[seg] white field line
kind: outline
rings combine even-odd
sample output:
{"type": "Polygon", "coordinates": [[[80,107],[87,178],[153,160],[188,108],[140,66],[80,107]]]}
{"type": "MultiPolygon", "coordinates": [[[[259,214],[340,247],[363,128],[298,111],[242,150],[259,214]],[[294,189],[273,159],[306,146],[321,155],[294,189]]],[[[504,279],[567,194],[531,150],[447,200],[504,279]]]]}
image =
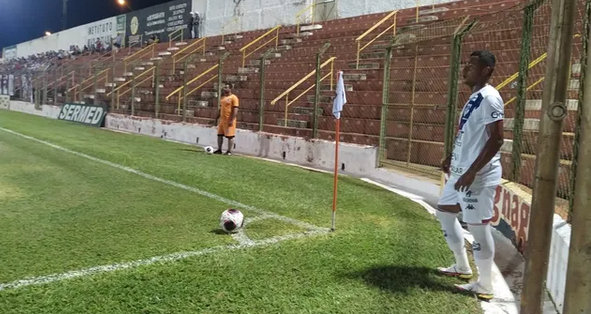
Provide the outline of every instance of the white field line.
{"type": "Polygon", "coordinates": [[[147,259],[133,261],[129,262],[92,267],[63,273],[28,278],[7,283],[0,284],[0,291],[20,288],[28,286],[40,285],[76,278],[117,271],[127,269],[131,269],[139,267],[176,261],[193,257],[201,256],[220,252],[267,246],[285,241],[326,234],[323,230],[315,230],[306,232],[273,237],[265,239],[238,244],[212,247],[197,251],[191,251],[179,252],[166,255],[152,257],[147,259]]]}
{"type": "MultiPolygon", "coordinates": [[[[514,296],[501,273],[497,265],[493,262],[492,270],[491,272],[493,283],[493,291],[495,298],[489,302],[481,301],[481,307],[485,314],[495,314],[499,313],[508,314],[517,314],[518,310],[514,296]]],[[[413,201],[424,207],[427,211],[434,216],[437,210],[423,200],[420,196],[385,185],[366,178],[361,179],[366,182],[383,188],[413,201]]],[[[473,243],[474,239],[470,232],[464,229],[464,237],[468,242],[473,243]]]]}
{"type": "Polygon", "coordinates": [[[271,217],[275,219],[301,227],[307,230],[324,231],[328,232],[328,228],[321,228],[311,224],[295,219],[276,214],[272,212],[261,209],[232,200],[223,197],[200,189],[162,178],[151,175],[132,168],[128,167],[79,152],[68,149],[52,143],[29,136],[4,128],[0,127],[0,130],[20,137],[46,145],[58,150],[72,154],[99,163],[137,175],[147,179],[165,184],[202,195],[237,208],[240,208],[271,217]]]}

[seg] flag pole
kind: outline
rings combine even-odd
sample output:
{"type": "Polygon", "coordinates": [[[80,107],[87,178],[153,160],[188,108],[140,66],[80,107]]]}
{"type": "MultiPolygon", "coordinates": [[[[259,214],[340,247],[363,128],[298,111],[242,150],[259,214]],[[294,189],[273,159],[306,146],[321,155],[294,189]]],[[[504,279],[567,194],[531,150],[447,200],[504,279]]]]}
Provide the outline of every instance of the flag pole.
{"type": "Polygon", "coordinates": [[[334,100],[333,107],[333,114],[336,120],[335,133],[335,151],[334,172],[333,193],[332,216],[332,221],[331,230],[335,232],[336,226],[336,212],[337,206],[338,184],[338,176],[339,154],[340,132],[340,118],[341,112],[346,101],[345,89],[343,77],[342,78],[343,72],[339,70],[337,76],[337,81],[336,96],[334,100]]]}
{"type": "Polygon", "coordinates": [[[331,230],[335,232],[336,224],[336,209],[337,203],[338,181],[338,156],[339,152],[340,130],[340,119],[338,118],[336,119],[335,136],[336,140],[335,151],[334,175],[333,193],[332,216],[332,225],[331,230]]]}

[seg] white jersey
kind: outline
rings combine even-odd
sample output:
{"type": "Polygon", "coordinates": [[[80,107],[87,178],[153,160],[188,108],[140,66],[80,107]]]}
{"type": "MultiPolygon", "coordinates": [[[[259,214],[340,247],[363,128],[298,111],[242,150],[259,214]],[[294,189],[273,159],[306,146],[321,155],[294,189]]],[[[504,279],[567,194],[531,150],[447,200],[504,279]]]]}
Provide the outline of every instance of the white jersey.
{"type": "MultiPolygon", "coordinates": [[[[472,94],[463,109],[460,121],[452,155],[450,171],[451,176],[459,177],[465,173],[483,150],[490,136],[487,131],[486,126],[496,121],[503,120],[504,116],[504,103],[498,91],[493,87],[487,84],[486,86],[472,94]]],[[[477,173],[473,186],[495,186],[499,184],[501,179],[502,173],[500,158],[500,151],[477,173]]]]}

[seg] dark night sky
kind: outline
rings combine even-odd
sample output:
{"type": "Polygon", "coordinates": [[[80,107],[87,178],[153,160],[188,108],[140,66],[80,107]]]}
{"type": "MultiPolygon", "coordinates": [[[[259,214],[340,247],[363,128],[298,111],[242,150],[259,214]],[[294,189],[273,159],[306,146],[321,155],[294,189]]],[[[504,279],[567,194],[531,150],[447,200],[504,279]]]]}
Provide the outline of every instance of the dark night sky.
{"type": "MultiPolygon", "coordinates": [[[[62,18],[62,0],[0,0],[0,55],[2,48],[40,37],[48,30],[52,32],[56,32],[61,30],[62,18]]],[[[129,12],[130,8],[120,8],[115,0],[68,0],[68,21],[67,28],[73,27],[123,13],[129,12]]],[[[158,4],[169,2],[171,0],[127,0],[130,7],[135,10],[158,4]]]]}

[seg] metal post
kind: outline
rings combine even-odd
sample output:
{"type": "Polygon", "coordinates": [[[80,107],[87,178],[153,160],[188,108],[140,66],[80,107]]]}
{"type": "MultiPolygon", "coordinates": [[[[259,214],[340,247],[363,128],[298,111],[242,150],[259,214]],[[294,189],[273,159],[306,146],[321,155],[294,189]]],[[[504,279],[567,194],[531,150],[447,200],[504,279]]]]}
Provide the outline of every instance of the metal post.
{"type": "Polygon", "coordinates": [[[409,167],[410,165],[412,153],[412,142],[414,123],[414,111],[416,92],[416,81],[418,62],[418,43],[415,43],[415,54],[413,72],[413,78],[411,90],[410,116],[409,125],[409,130],[407,150],[407,157],[406,166],[409,167]]]}
{"type": "MultiPolygon", "coordinates": [[[[321,63],[322,57],[331,44],[328,42],[321,47],[316,56],[315,94],[314,100],[313,115],[313,138],[318,138],[318,115],[320,98],[321,78],[322,78],[321,71],[321,63]]],[[[331,74],[333,70],[331,67],[331,74]]],[[[331,84],[331,91],[332,89],[332,82],[331,84]]]]}
{"type": "Polygon", "coordinates": [[[525,267],[524,288],[522,292],[521,313],[526,314],[536,314],[542,312],[541,304],[544,292],[544,284],[547,272],[557,185],[563,120],[567,114],[566,101],[568,93],[567,85],[571,75],[569,70],[571,57],[576,1],[555,0],[552,2],[550,36],[548,50],[548,60],[546,72],[546,81],[543,94],[543,114],[541,119],[538,143],[538,151],[535,167],[536,171],[533,189],[532,206],[529,227],[529,241],[525,251],[526,260],[525,267]]]}
{"type": "Polygon", "coordinates": [[[160,81],[159,77],[160,61],[157,61],[155,66],[156,66],[154,74],[155,90],[155,118],[158,118],[160,109],[160,81]]]}
{"type": "Polygon", "coordinates": [[[48,77],[47,70],[45,70],[43,76],[43,82],[42,80],[43,88],[43,93],[41,105],[47,104],[48,88],[48,81],[47,83],[48,77]]]}
{"type": "Polygon", "coordinates": [[[182,122],[186,122],[187,99],[187,85],[188,77],[187,79],[188,73],[188,65],[189,59],[186,59],[184,63],[183,76],[183,85],[184,87],[182,91],[183,103],[183,107],[182,122]]]}
{"type": "Polygon", "coordinates": [[[382,97],[382,105],[381,112],[380,129],[379,146],[379,150],[378,159],[376,163],[378,167],[382,167],[382,162],[386,157],[386,152],[387,146],[386,141],[388,108],[390,102],[389,99],[389,89],[391,73],[391,61],[392,57],[393,45],[390,45],[387,49],[384,64],[383,86],[382,97]]]}
{"type": "Polygon", "coordinates": [[[275,52],[274,48],[270,48],[261,56],[260,61],[259,69],[260,89],[259,114],[259,131],[262,132],[264,127],[264,117],[265,95],[265,79],[266,61],[270,54],[275,52]]]}
{"type": "Polygon", "coordinates": [[[134,116],[135,116],[135,101],[136,91],[136,87],[135,76],[133,79],[132,86],[131,105],[131,115],[134,116]]]}
{"type": "MultiPolygon", "coordinates": [[[[444,158],[448,156],[452,153],[455,135],[456,124],[457,104],[459,77],[461,58],[461,47],[464,35],[473,28],[476,23],[477,22],[473,21],[460,30],[461,25],[454,33],[452,44],[452,51],[451,58],[449,86],[447,98],[447,105],[445,129],[444,158]]],[[[469,17],[468,15],[462,23],[466,22],[469,17]]]]}
{"type": "MultiPolygon", "coordinates": [[[[580,64],[581,64],[580,85],[578,96],[578,102],[579,108],[581,108],[585,97],[585,81],[587,76],[588,60],[591,60],[587,56],[590,50],[589,47],[589,41],[591,34],[591,0],[586,0],[585,7],[584,25],[583,29],[585,33],[582,37],[582,50],[580,64]]],[[[569,185],[570,189],[569,198],[569,212],[572,213],[574,205],[574,194],[578,164],[579,147],[580,139],[580,128],[582,113],[580,109],[577,112],[574,142],[571,172],[569,185]]],[[[573,214],[569,214],[569,223],[573,214]]]]}
{"type": "Polygon", "coordinates": [[[591,1],[587,1],[583,44],[583,54],[582,72],[584,82],[581,86],[582,101],[579,102],[575,147],[578,147],[573,158],[573,168],[576,165],[576,179],[572,181],[574,193],[571,198],[572,210],[570,216],[572,225],[566,283],[564,313],[568,314],[581,313],[591,313],[591,276],[588,270],[591,259],[591,209],[591,194],[588,193],[591,189],[591,95],[583,92],[591,89],[591,75],[586,75],[586,69],[591,58],[591,51],[588,47],[588,41],[591,34],[590,20],[591,16],[591,1]]]}
{"type": "Polygon", "coordinates": [[[217,106],[219,110],[221,103],[221,92],[223,81],[223,65],[224,61],[230,54],[231,53],[227,52],[219,59],[218,74],[218,81],[217,100],[217,106]]]}
{"type": "Polygon", "coordinates": [[[538,7],[542,4],[543,0],[538,0],[533,2],[524,8],[524,16],[522,36],[522,41],[520,53],[519,74],[517,88],[517,99],[515,107],[514,127],[513,132],[512,159],[512,170],[510,179],[515,182],[519,182],[522,160],[521,156],[523,147],[523,129],[525,113],[526,94],[527,82],[531,48],[531,38],[533,31],[534,14],[538,7]]]}

